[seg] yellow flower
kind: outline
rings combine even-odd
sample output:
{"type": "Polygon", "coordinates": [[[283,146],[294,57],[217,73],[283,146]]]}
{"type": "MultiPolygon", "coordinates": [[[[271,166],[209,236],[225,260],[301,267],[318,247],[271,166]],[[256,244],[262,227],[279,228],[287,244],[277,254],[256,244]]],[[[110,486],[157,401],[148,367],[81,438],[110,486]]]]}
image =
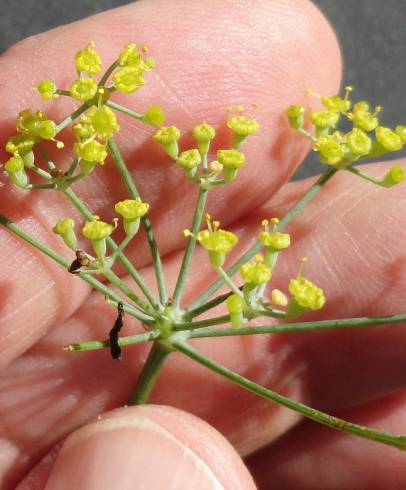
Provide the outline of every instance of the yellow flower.
{"type": "MultiPolygon", "coordinates": [[[[231,251],[238,241],[237,236],[233,233],[219,228],[220,224],[218,221],[211,221],[210,215],[206,214],[205,219],[207,223],[208,229],[199,231],[196,236],[197,239],[202,247],[208,250],[210,259],[213,265],[217,268],[222,266],[225,260],[225,255],[231,251]]],[[[184,233],[187,237],[191,233],[186,229],[184,233]]]]}
{"type": "Polygon", "coordinates": [[[401,137],[397,133],[386,127],[380,126],[376,128],[375,133],[378,142],[388,151],[397,151],[402,149],[403,145],[401,137]]]}
{"type": "Polygon", "coordinates": [[[139,198],[134,199],[127,199],[119,202],[115,204],[115,208],[116,212],[122,216],[127,219],[135,219],[140,218],[147,214],[150,206],[148,203],[144,202],[139,198]]]}
{"type": "Polygon", "coordinates": [[[79,78],[71,85],[69,90],[72,97],[77,100],[82,101],[87,101],[92,99],[96,95],[98,87],[97,83],[94,79],[90,78],[79,78]]]}
{"type": "Polygon", "coordinates": [[[75,224],[73,219],[69,218],[65,218],[58,221],[53,228],[54,233],[60,235],[64,241],[67,246],[71,249],[75,251],[77,250],[77,239],[75,234],[74,229],[75,224]]]}
{"type": "Polygon", "coordinates": [[[296,279],[291,279],[289,283],[289,291],[292,295],[296,303],[303,308],[318,310],[324,306],[325,302],[325,298],[323,290],[307,279],[302,276],[302,268],[306,260],[304,257],[296,279]]]}
{"type": "Polygon", "coordinates": [[[36,89],[40,95],[43,100],[51,100],[57,97],[58,97],[56,83],[51,80],[42,80],[36,87],[36,89]]]}
{"type": "Polygon", "coordinates": [[[141,86],[145,84],[145,81],[142,76],[143,72],[138,67],[132,66],[125,66],[114,74],[113,79],[114,86],[119,92],[128,93],[132,93],[138,90],[141,86]]]}
{"type": "Polygon", "coordinates": [[[178,128],[174,126],[167,127],[161,127],[153,136],[154,141],[155,141],[162,145],[167,154],[172,158],[175,159],[178,157],[179,151],[177,142],[180,138],[180,132],[178,128]]]}
{"type": "MultiPolygon", "coordinates": [[[[286,233],[279,232],[275,230],[269,230],[269,220],[263,220],[262,224],[265,230],[259,233],[259,241],[265,246],[277,251],[290,247],[291,240],[290,235],[286,233]]],[[[280,221],[274,218],[271,220],[273,224],[277,224],[280,221]]]]}
{"type": "Polygon", "coordinates": [[[226,306],[229,313],[232,326],[233,327],[237,328],[243,325],[244,320],[244,316],[243,314],[245,306],[245,302],[243,298],[236,294],[232,294],[227,298],[226,302],[226,306]]]}
{"type": "Polygon", "coordinates": [[[185,170],[191,170],[197,167],[201,162],[201,157],[200,152],[196,149],[191,149],[180,153],[180,154],[175,163],[180,167],[185,170]]]}
{"type": "Polygon", "coordinates": [[[254,261],[248,262],[242,265],[239,271],[241,276],[245,283],[252,284],[256,286],[267,283],[271,278],[272,274],[270,269],[263,261],[263,256],[257,256],[254,261]]]}
{"type": "Polygon", "coordinates": [[[95,49],[95,44],[91,41],[85,48],[77,52],[75,56],[75,64],[77,72],[86,72],[90,74],[94,74],[98,73],[101,69],[102,63],[101,59],[99,55],[95,49]]]}
{"type": "Polygon", "coordinates": [[[318,138],[315,144],[315,148],[319,151],[320,155],[320,160],[324,163],[331,165],[336,165],[342,161],[346,153],[346,146],[337,134],[332,134],[318,138]]]}

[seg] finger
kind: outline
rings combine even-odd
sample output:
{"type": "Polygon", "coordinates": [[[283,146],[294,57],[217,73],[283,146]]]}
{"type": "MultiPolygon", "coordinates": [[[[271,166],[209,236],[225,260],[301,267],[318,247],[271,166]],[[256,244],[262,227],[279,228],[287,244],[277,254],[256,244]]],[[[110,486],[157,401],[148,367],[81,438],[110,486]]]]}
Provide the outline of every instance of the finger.
{"type": "MultiPolygon", "coordinates": [[[[400,313],[404,307],[403,297],[405,274],[403,269],[405,231],[404,198],[402,186],[390,190],[377,188],[344,172],[336,177],[290,226],[293,246],[281,254],[271,285],[285,290],[289,279],[297,273],[299,258],[305,254],[310,258],[305,275],[325,289],[327,298],[326,314],[319,312],[320,318],[400,313]],[[364,281],[371,280],[371,273],[373,290],[365,290],[364,281]],[[394,277],[387,271],[394,263],[398,274],[394,277]],[[345,211],[351,198],[353,203],[350,214],[345,211]],[[383,237],[391,236],[389,249],[383,237]],[[364,270],[373,263],[373,270],[364,270]],[[351,233],[342,231],[349,226],[351,233]],[[375,294],[371,303],[371,291],[375,294]]],[[[147,347],[135,346],[126,350],[122,364],[113,364],[107,352],[75,353],[61,352],[61,347],[70,342],[105,338],[114,320],[114,314],[95,293],[71,320],[58,327],[25,356],[10,366],[1,379],[0,392],[14,394],[0,397],[0,417],[4,439],[5,471],[17,475],[45,449],[93,415],[126,402],[130,398],[134,382],[147,354],[147,347]],[[77,403],[71,403],[72,393],[76,394],[77,403]]],[[[201,352],[247,377],[285,395],[324,410],[342,409],[405,386],[404,328],[398,325],[360,331],[315,332],[299,334],[199,340],[194,344],[201,352]]],[[[244,391],[179,355],[173,355],[166,364],[152,401],[181,407],[209,421],[230,439],[242,454],[248,454],[276,438],[298,421],[298,416],[244,391]]],[[[290,184],[276,199],[275,208],[263,207],[251,221],[246,220],[233,229],[240,235],[243,250],[257,232],[262,219],[278,213],[280,217],[309,185],[309,181],[290,184]]],[[[197,259],[191,272],[194,282],[187,293],[193,299],[212,276],[205,250],[197,249],[197,259]]],[[[171,278],[175,279],[179,258],[172,255],[165,264],[171,278]]],[[[380,177],[386,172],[387,165],[378,165],[364,169],[380,177]]],[[[136,326],[126,315],[123,335],[134,333],[136,326]]]]}
{"type": "MultiPolygon", "coordinates": [[[[303,423],[267,448],[249,458],[247,463],[260,490],[276,489],[310,489],[319,490],[342,488],[357,490],[377,488],[381,490],[406,487],[405,453],[395,448],[370,443],[358,438],[351,438],[340,432],[333,432],[327,428],[308,421],[303,423]]],[[[404,392],[362,404],[358,407],[344,412],[338,415],[348,420],[355,420],[364,425],[384,426],[394,432],[405,426],[405,413],[406,397],[404,392]]]]}
{"type": "MultiPolygon", "coordinates": [[[[73,488],[83,490],[119,488],[123,490],[136,488],[141,490],[154,488],[199,489],[205,490],[213,489],[250,490],[255,488],[253,481],[237,453],[221,434],[201,420],[185,412],[167,407],[150,405],[142,407],[120,409],[99,417],[97,421],[78,430],[68,437],[64,444],[48,479],[42,481],[41,488],[60,490],[73,488]]],[[[41,468],[42,475],[46,478],[46,470],[41,468]]]]}
{"type": "MultiPolygon", "coordinates": [[[[161,103],[167,111],[168,121],[186,131],[204,118],[217,127],[224,123],[226,106],[261,100],[258,116],[263,127],[261,134],[247,148],[247,159],[252,163],[241,175],[239,182],[212,194],[208,210],[216,210],[217,217],[227,223],[264,201],[292,172],[307,149],[301,140],[288,136],[280,123],[280,112],[293,101],[300,100],[309,86],[326,93],[336,91],[340,68],[339,55],[334,35],[324,19],[310,3],[300,0],[258,1],[251,3],[249,11],[243,2],[213,1],[203,4],[181,0],[170,2],[157,0],[136,3],[29,39],[18,44],[0,58],[1,73],[20,73],[19,80],[1,87],[0,110],[3,119],[2,140],[10,135],[15,114],[25,106],[39,107],[31,87],[44,78],[52,78],[60,85],[69,84],[74,78],[66,70],[67,59],[92,38],[108,64],[126,42],[137,40],[147,41],[159,67],[150,76],[139,97],[124,99],[130,106],[142,111],[152,103],[161,103]],[[239,199],[241,190],[255,188],[246,199],[239,199]],[[106,32],[117,32],[113,38],[106,32]],[[332,66],[327,70],[325,60],[332,66]]],[[[35,342],[56,321],[67,317],[87,291],[56,271],[56,267],[48,261],[42,262],[30,248],[9,238],[9,234],[0,229],[2,257],[10,257],[18,245],[18,262],[1,274],[2,290],[7,292],[0,328],[0,349],[3,364],[8,362],[35,342]],[[9,317],[18,328],[9,331],[9,317]],[[73,299],[64,296],[67,289],[72,291],[73,299]],[[33,323],[29,319],[38,317],[41,321],[33,323]],[[37,300],[29,302],[35,293],[37,300]]],[[[151,218],[156,229],[157,239],[162,255],[184,245],[178,231],[190,225],[195,192],[159,149],[149,143],[151,133],[140,125],[123,123],[118,141],[144,199],[152,204],[151,218]]],[[[19,192],[17,201],[10,197],[10,185],[1,189],[2,212],[19,221],[28,214],[31,218],[21,222],[28,231],[45,238],[57,220],[67,215],[78,216],[55,191],[46,194],[19,192]]],[[[112,218],[113,204],[126,195],[111,161],[75,188],[92,210],[108,221],[112,218]]],[[[139,266],[150,262],[147,244],[143,238],[128,249],[139,266]]],[[[59,120],[73,107],[60,97],[49,114],[59,120]]],[[[229,144],[228,138],[220,137],[219,145],[229,144]]]]}

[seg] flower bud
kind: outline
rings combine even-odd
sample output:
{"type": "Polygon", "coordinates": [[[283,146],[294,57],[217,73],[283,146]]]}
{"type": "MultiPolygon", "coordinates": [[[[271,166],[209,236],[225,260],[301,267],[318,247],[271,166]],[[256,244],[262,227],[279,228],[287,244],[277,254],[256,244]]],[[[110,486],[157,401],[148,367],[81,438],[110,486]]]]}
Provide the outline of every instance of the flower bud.
{"type": "Polygon", "coordinates": [[[392,165],[389,170],[384,177],[382,181],[383,186],[388,188],[401,183],[405,180],[405,173],[403,168],[399,165],[392,165]]]}
{"type": "Polygon", "coordinates": [[[116,212],[123,216],[124,220],[123,225],[127,236],[134,236],[138,231],[140,223],[140,218],[146,215],[150,207],[148,203],[142,202],[140,198],[134,199],[128,199],[119,202],[115,204],[115,208],[116,212]]]}
{"type": "Polygon", "coordinates": [[[28,178],[24,168],[24,163],[23,158],[18,155],[12,157],[5,163],[4,167],[8,175],[13,183],[18,187],[23,188],[27,186],[28,182],[28,178]]]}
{"type": "Polygon", "coordinates": [[[54,233],[55,233],[61,236],[67,246],[74,251],[78,250],[77,249],[77,240],[74,229],[75,224],[73,219],[69,218],[65,218],[57,222],[53,229],[54,233]]]}
{"type": "Polygon", "coordinates": [[[237,328],[242,326],[244,322],[244,312],[245,304],[244,299],[240,296],[236,294],[232,294],[227,298],[226,302],[226,306],[230,316],[232,327],[237,328]]]}
{"type": "Polygon", "coordinates": [[[290,124],[293,129],[298,130],[302,128],[304,123],[304,116],[305,110],[303,106],[301,105],[292,105],[287,109],[287,113],[288,119],[290,124]]]}
{"type": "Polygon", "coordinates": [[[203,122],[203,123],[194,127],[192,133],[194,137],[198,143],[198,148],[201,155],[202,156],[206,155],[208,152],[211,140],[214,139],[216,133],[213,127],[207,123],[203,122]]]}
{"type": "Polygon", "coordinates": [[[162,145],[165,151],[171,158],[176,159],[179,153],[178,144],[177,142],[180,138],[180,132],[178,128],[174,126],[167,127],[162,127],[153,135],[153,139],[157,142],[162,145]]]}
{"type": "Polygon", "coordinates": [[[217,153],[217,159],[219,163],[223,166],[223,175],[225,180],[229,181],[233,180],[236,176],[239,168],[245,164],[245,158],[244,154],[235,149],[229,150],[219,150],[217,153]]]}

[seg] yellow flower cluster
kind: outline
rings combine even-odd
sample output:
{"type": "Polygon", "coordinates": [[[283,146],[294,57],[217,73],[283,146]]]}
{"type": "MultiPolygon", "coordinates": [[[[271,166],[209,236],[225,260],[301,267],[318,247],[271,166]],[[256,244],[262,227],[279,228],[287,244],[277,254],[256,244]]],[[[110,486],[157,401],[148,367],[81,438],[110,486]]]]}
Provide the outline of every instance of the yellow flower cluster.
{"type": "MultiPolygon", "coordinates": [[[[349,97],[352,87],[346,87],[344,98],[337,95],[328,97],[315,94],[324,106],[323,110],[316,111],[309,113],[309,119],[314,128],[314,136],[304,129],[305,113],[304,107],[299,105],[290,106],[286,112],[291,126],[311,140],[314,148],[319,154],[320,162],[338,168],[347,168],[361,159],[374,158],[392,152],[400,151],[406,143],[406,126],[398,125],[393,129],[380,125],[378,116],[382,108],[378,106],[372,110],[368,102],[362,101],[353,104],[349,97]],[[352,123],[352,128],[348,131],[337,130],[337,126],[343,116],[352,123]]],[[[397,166],[394,172],[396,176],[395,180],[388,178],[375,182],[379,185],[388,187],[404,180],[404,176],[401,167],[397,166]]]]}

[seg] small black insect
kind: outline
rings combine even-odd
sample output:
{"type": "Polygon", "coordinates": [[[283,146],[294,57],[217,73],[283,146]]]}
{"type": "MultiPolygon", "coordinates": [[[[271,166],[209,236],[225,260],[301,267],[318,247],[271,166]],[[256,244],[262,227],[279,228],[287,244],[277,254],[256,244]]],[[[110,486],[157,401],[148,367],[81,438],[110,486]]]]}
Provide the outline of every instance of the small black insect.
{"type": "Polygon", "coordinates": [[[123,320],[124,312],[123,303],[119,302],[117,306],[117,317],[115,322],[109,334],[110,344],[110,349],[111,355],[113,359],[122,360],[122,353],[121,355],[122,350],[118,342],[119,337],[119,333],[123,325],[123,320]]]}
{"type": "Polygon", "coordinates": [[[85,252],[81,250],[77,250],[76,253],[76,258],[71,264],[69,267],[68,271],[73,274],[81,273],[80,272],[80,268],[82,267],[86,267],[90,265],[90,261],[87,257],[85,252]]]}

